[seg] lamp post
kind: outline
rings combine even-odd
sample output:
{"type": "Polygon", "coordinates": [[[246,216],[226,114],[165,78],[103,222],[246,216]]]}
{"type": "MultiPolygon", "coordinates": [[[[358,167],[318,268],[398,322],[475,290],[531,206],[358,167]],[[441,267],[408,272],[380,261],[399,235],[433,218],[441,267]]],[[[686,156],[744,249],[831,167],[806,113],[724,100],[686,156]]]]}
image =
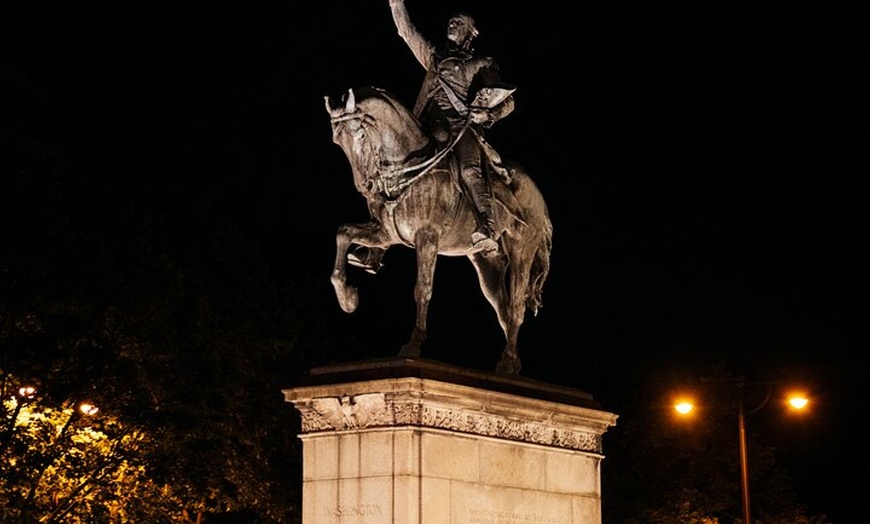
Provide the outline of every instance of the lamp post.
{"type": "MultiPolygon", "coordinates": [[[[738,401],[738,431],[741,489],[741,496],[744,524],[752,524],[751,513],[749,478],[749,470],[746,431],[746,419],[747,415],[744,405],[744,382],[737,382],[739,392],[738,401]]],[[[807,407],[809,400],[803,392],[794,391],[787,394],[787,404],[790,409],[798,411],[807,407]]],[[[675,403],[674,407],[679,415],[684,416],[690,414],[693,409],[693,400],[681,399],[675,403]]],[[[769,389],[767,395],[749,414],[754,413],[766,405],[770,397],[769,389]]],[[[752,385],[763,385],[772,386],[774,382],[756,382],[752,385]]]]}
{"type": "Polygon", "coordinates": [[[740,457],[741,487],[744,524],[751,524],[750,494],[749,489],[748,458],[747,453],[746,432],[743,395],[741,390],[739,401],[738,414],[739,449],[740,457]]]}

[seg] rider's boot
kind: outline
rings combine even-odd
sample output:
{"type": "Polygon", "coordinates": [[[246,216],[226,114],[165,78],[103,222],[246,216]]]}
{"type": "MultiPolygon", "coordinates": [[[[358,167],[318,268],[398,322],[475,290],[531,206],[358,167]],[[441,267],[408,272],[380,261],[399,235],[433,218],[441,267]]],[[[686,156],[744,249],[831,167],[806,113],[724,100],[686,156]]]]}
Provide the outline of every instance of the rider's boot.
{"type": "Polygon", "coordinates": [[[492,214],[492,194],[486,179],[480,171],[466,168],[463,172],[463,178],[477,212],[477,226],[471,237],[473,247],[479,250],[484,257],[492,257],[498,254],[499,247],[495,237],[495,229],[492,214]]]}
{"type": "Polygon", "coordinates": [[[383,265],[382,259],[386,249],[376,247],[357,246],[347,254],[347,260],[350,265],[362,268],[367,272],[371,274],[376,274],[383,265]]]}

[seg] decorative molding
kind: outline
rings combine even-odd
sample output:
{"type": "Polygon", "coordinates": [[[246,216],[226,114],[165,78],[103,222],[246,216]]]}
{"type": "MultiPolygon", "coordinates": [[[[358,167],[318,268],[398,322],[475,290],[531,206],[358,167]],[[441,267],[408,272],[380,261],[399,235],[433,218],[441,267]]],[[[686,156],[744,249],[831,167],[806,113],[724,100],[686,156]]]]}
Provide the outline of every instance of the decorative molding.
{"type": "Polygon", "coordinates": [[[294,404],[301,414],[302,434],[367,429],[411,426],[436,429],[530,443],[588,452],[602,453],[602,433],[592,425],[584,426],[556,424],[550,416],[542,420],[522,420],[486,411],[487,405],[474,409],[467,407],[451,407],[422,398],[413,398],[407,394],[389,395],[381,392],[331,397],[323,397],[295,400],[294,404]]]}

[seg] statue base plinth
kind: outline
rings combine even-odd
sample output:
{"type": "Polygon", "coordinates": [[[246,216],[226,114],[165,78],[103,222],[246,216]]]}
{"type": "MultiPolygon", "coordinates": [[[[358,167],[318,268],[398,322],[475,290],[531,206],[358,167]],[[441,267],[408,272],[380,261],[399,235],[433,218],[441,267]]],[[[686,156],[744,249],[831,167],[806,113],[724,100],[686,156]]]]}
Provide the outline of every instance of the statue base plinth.
{"type": "Polygon", "coordinates": [[[303,524],[601,524],[601,485],[602,437],[618,416],[601,410],[589,393],[521,378],[480,372],[423,359],[394,358],[314,368],[300,385],[282,392],[301,414],[303,451],[303,524]]]}

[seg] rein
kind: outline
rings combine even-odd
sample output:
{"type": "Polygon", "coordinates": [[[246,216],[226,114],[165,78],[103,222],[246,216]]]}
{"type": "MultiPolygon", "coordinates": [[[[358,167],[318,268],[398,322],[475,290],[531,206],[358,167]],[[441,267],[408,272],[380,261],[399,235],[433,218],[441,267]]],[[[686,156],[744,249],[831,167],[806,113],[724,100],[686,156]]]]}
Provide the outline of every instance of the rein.
{"type": "Polygon", "coordinates": [[[391,194],[392,190],[397,190],[400,192],[414,183],[429,172],[443,157],[453,149],[470,125],[470,119],[466,123],[450,144],[444,149],[438,152],[431,158],[419,164],[392,171],[387,174],[390,176],[397,177],[406,173],[417,170],[421,170],[418,174],[396,185],[390,190],[385,189],[385,193],[389,196],[393,196],[391,194]]]}
{"type": "MultiPolygon", "coordinates": [[[[418,164],[385,172],[377,171],[377,181],[373,187],[367,188],[373,192],[379,189],[388,197],[395,197],[408,187],[412,185],[432,170],[455,146],[467,130],[471,123],[469,119],[448,146],[438,152],[430,158],[418,164]],[[392,184],[388,183],[399,179],[404,175],[419,170],[417,174],[398,183],[392,184]]],[[[365,120],[368,115],[357,111],[353,113],[331,117],[330,121],[333,125],[352,120],[365,120]]]]}

